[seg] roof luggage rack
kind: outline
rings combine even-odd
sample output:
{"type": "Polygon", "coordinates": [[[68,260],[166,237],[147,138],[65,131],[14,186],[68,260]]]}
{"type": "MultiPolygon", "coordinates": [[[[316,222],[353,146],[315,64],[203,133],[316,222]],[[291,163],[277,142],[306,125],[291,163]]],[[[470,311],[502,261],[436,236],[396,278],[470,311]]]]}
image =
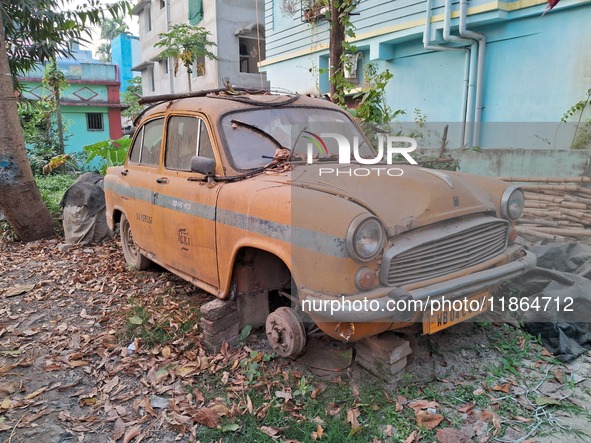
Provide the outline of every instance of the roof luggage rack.
{"type": "Polygon", "coordinates": [[[199,97],[204,97],[208,95],[227,95],[262,94],[270,94],[271,90],[259,89],[250,89],[239,87],[227,87],[225,88],[221,88],[188,92],[167,94],[142,97],[138,102],[140,105],[149,104],[186,98],[199,97]]]}

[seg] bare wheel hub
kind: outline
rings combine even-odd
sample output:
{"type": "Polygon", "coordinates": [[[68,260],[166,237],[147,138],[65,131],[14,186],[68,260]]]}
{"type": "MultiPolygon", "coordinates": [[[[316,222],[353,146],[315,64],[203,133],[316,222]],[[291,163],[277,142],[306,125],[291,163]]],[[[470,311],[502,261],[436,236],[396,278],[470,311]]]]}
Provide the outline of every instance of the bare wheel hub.
{"type": "Polygon", "coordinates": [[[266,322],[266,334],[270,344],[276,353],[283,357],[296,357],[303,351],[306,341],[306,332],[300,319],[292,309],[287,307],[280,307],[268,316],[266,322]]]}

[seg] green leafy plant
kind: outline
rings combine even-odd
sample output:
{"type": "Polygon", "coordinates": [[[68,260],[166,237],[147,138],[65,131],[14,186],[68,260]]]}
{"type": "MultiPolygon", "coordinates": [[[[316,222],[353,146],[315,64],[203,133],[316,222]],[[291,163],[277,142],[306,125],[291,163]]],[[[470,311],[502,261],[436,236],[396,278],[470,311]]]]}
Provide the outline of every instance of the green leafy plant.
{"type": "Polygon", "coordinates": [[[210,59],[217,59],[217,57],[207,48],[216,44],[207,38],[212,34],[205,29],[206,28],[184,24],[172,25],[170,32],[158,34],[160,39],[154,46],[164,49],[159,56],[163,58],[171,57],[175,58],[174,73],[176,77],[179,66],[179,62],[185,67],[190,91],[192,90],[191,77],[192,67],[199,57],[206,57],[210,59]]]}
{"type": "MultiPolygon", "coordinates": [[[[27,151],[27,155],[34,175],[41,175],[43,171],[43,167],[54,157],[60,152],[60,140],[58,134],[56,122],[52,117],[55,109],[53,101],[45,98],[37,101],[25,100],[19,101],[18,106],[19,114],[27,151]]],[[[68,139],[67,131],[68,123],[66,122],[64,126],[65,135],[64,140],[68,139]]]]}
{"type": "Polygon", "coordinates": [[[297,388],[293,393],[293,397],[297,399],[298,397],[302,400],[310,393],[314,390],[314,386],[309,384],[308,383],[305,376],[302,376],[299,381],[297,388]]]}
{"type": "Polygon", "coordinates": [[[104,175],[108,167],[122,165],[124,162],[132,139],[127,136],[116,140],[104,140],[84,147],[83,149],[88,155],[85,163],[90,164],[94,159],[98,159],[102,162],[99,168],[99,172],[104,175]]]}
{"type": "Polygon", "coordinates": [[[569,119],[578,114],[578,117],[571,145],[571,149],[583,149],[591,147],[591,115],[585,121],[583,118],[586,110],[589,105],[591,105],[591,88],[586,92],[586,97],[575,104],[565,112],[561,119],[561,123],[567,123],[569,119]]]}
{"type": "Polygon", "coordinates": [[[144,107],[139,104],[139,100],[142,96],[142,86],[141,77],[134,77],[128,81],[127,89],[123,93],[121,99],[121,103],[128,107],[122,111],[122,115],[134,121],[140,114],[143,111],[144,107]]]}

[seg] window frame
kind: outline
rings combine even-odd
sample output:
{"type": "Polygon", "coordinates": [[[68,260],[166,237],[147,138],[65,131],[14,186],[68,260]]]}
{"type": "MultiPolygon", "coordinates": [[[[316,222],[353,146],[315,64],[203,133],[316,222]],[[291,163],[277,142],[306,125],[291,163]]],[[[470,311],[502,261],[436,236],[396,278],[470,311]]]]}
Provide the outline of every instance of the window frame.
{"type": "Polygon", "coordinates": [[[172,119],[177,118],[186,118],[199,120],[198,121],[197,135],[195,148],[196,148],[194,156],[199,156],[201,149],[201,138],[204,127],[211,147],[211,152],[213,156],[213,160],[216,160],[216,156],[215,152],[214,143],[212,139],[211,132],[204,116],[185,114],[175,114],[168,116],[166,124],[166,136],[163,160],[163,169],[171,171],[188,172],[192,172],[189,163],[188,169],[180,169],[167,165],[167,155],[169,151],[169,133],[170,135],[169,127],[172,119]]]}
{"type": "Polygon", "coordinates": [[[87,131],[90,132],[104,132],[105,130],[104,119],[103,113],[99,112],[87,112],[86,115],[87,131]],[[91,128],[91,121],[94,117],[97,121],[93,122],[94,123],[98,123],[100,120],[100,128],[91,128]]]}
{"type": "Polygon", "coordinates": [[[157,116],[143,123],[138,129],[132,143],[127,159],[128,163],[138,166],[153,168],[159,168],[162,160],[162,143],[165,136],[165,116],[157,116]],[[162,122],[160,147],[159,149],[158,158],[156,163],[147,163],[143,162],[146,127],[148,125],[159,120],[162,122]],[[132,160],[132,155],[134,151],[135,144],[139,137],[141,138],[140,150],[138,160],[137,162],[132,160]]]}

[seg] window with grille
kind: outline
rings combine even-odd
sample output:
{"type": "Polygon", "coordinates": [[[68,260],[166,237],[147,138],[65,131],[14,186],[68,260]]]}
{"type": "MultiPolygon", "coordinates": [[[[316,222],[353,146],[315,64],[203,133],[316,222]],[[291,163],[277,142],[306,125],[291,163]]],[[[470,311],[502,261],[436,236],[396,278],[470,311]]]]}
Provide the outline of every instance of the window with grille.
{"type": "Polygon", "coordinates": [[[103,131],[104,129],[103,118],[103,114],[101,113],[88,113],[86,114],[87,120],[87,127],[88,131],[103,131]]]}

